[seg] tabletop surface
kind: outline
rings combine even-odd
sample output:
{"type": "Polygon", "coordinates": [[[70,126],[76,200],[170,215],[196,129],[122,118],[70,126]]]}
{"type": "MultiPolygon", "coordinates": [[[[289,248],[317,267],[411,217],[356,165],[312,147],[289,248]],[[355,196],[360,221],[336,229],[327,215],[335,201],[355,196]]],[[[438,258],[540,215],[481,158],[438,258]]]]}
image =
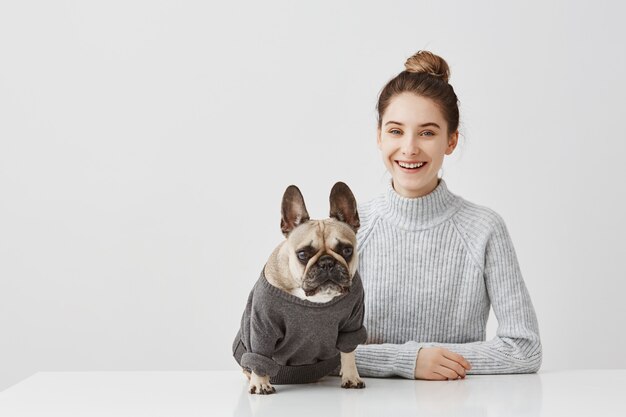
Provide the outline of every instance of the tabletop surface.
{"type": "Polygon", "coordinates": [[[277,394],[263,396],[247,394],[247,381],[239,371],[156,372],[40,372],[5,390],[0,393],[0,417],[40,416],[181,416],[300,416],[314,415],[318,417],[339,416],[383,416],[397,413],[401,415],[428,416],[626,416],[626,370],[571,370],[522,375],[467,376],[465,380],[445,381],[419,381],[391,378],[364,378],[366,389],[341,389],[339,377],[326,377],[317,383],[302,385],[276,385],[277,394]]]}

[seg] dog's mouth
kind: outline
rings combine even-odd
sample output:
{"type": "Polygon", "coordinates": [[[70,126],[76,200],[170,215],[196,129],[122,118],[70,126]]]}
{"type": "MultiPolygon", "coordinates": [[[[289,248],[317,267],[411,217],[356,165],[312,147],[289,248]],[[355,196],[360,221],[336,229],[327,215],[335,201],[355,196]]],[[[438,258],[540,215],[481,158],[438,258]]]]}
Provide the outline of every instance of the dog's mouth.
{"type": "Polygon", "coordinates": [[[313,296],[320,293],[324,294],[325,293],[329,294],[333,293],[337,293],[340,295],[348,293],[350,290],[350,286],[343,286],[329,280],[313,288],[303,288],[306,296],[313,296]]]}
{"type": "Polygon", "coordinates": [[[302,284],[302,288],[307,296],[319,294],[323,294],[335,296],[347,293],[352,283],[349,272],[346,267],[336,262],[330,263],[322,257],[320,263],[310,268],[302,284]]]}

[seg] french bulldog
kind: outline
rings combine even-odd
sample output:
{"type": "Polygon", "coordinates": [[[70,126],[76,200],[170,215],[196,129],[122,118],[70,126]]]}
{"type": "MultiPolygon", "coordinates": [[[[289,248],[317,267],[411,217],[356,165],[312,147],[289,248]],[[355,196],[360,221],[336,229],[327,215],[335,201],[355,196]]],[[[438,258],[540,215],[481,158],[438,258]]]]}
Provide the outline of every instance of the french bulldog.
{"type": "Polygon", "coordinates": [[[271,254],[250,294],[241,322],[241,326],[233,343],[233,354],[248,380],[248,392],[252,394],[271,394],[277,392],[272,384],[305,383],[314,382],[340,368],[341,388],[364,388],[355,363],[355,350],[357,345],[365,342],[367,335],[363,322],[363,289],[357,269],[356,233],[360,224],[355,198],[349,187],[344,182],[336,182],[330,193],[330,218],[311,221],[300,190],[292,184],[284,192],[281,209],[281,230],[285,238],[271,254]]]}

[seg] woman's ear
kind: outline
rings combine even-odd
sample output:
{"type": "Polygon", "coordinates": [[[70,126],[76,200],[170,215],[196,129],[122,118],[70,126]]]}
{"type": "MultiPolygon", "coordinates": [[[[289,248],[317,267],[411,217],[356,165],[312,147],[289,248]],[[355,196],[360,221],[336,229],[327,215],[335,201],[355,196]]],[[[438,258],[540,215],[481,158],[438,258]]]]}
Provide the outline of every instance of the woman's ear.
{"type": "Polygon", "coordinates": [[[458,129],[453,133],[451,134],[449,139],[448,142],[448,147],[446,148],[445,155],[449,155],[453,152],[456,147],[458,143],[458,139],[459,133],[458,129]]]}
{"type": "Polygon", "coordinates": [[[377,146],[380,151],[381,148],[381,129],[379,128],[377,128],[377,146]]]}

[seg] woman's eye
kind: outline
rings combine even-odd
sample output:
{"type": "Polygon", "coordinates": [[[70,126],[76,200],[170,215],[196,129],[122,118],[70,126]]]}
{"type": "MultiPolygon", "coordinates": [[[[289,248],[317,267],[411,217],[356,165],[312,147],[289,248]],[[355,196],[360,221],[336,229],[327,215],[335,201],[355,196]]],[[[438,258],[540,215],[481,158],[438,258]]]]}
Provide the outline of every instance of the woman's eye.
{"type": "Polygon", "coordinates": [[[429,131],[425,131],[427,132],[424,132],[424,135],[430,136],[434,136],[434,133],[429,131]]]}
{"type": "Polygon", "coordinates": [[[397,133],[393,133],[396,132],[398,133],[396,134],[401,134],[401,130],[400,132],[398,129],[394,129],[389,131],[391,134],[395,134],[397,133]]]}

